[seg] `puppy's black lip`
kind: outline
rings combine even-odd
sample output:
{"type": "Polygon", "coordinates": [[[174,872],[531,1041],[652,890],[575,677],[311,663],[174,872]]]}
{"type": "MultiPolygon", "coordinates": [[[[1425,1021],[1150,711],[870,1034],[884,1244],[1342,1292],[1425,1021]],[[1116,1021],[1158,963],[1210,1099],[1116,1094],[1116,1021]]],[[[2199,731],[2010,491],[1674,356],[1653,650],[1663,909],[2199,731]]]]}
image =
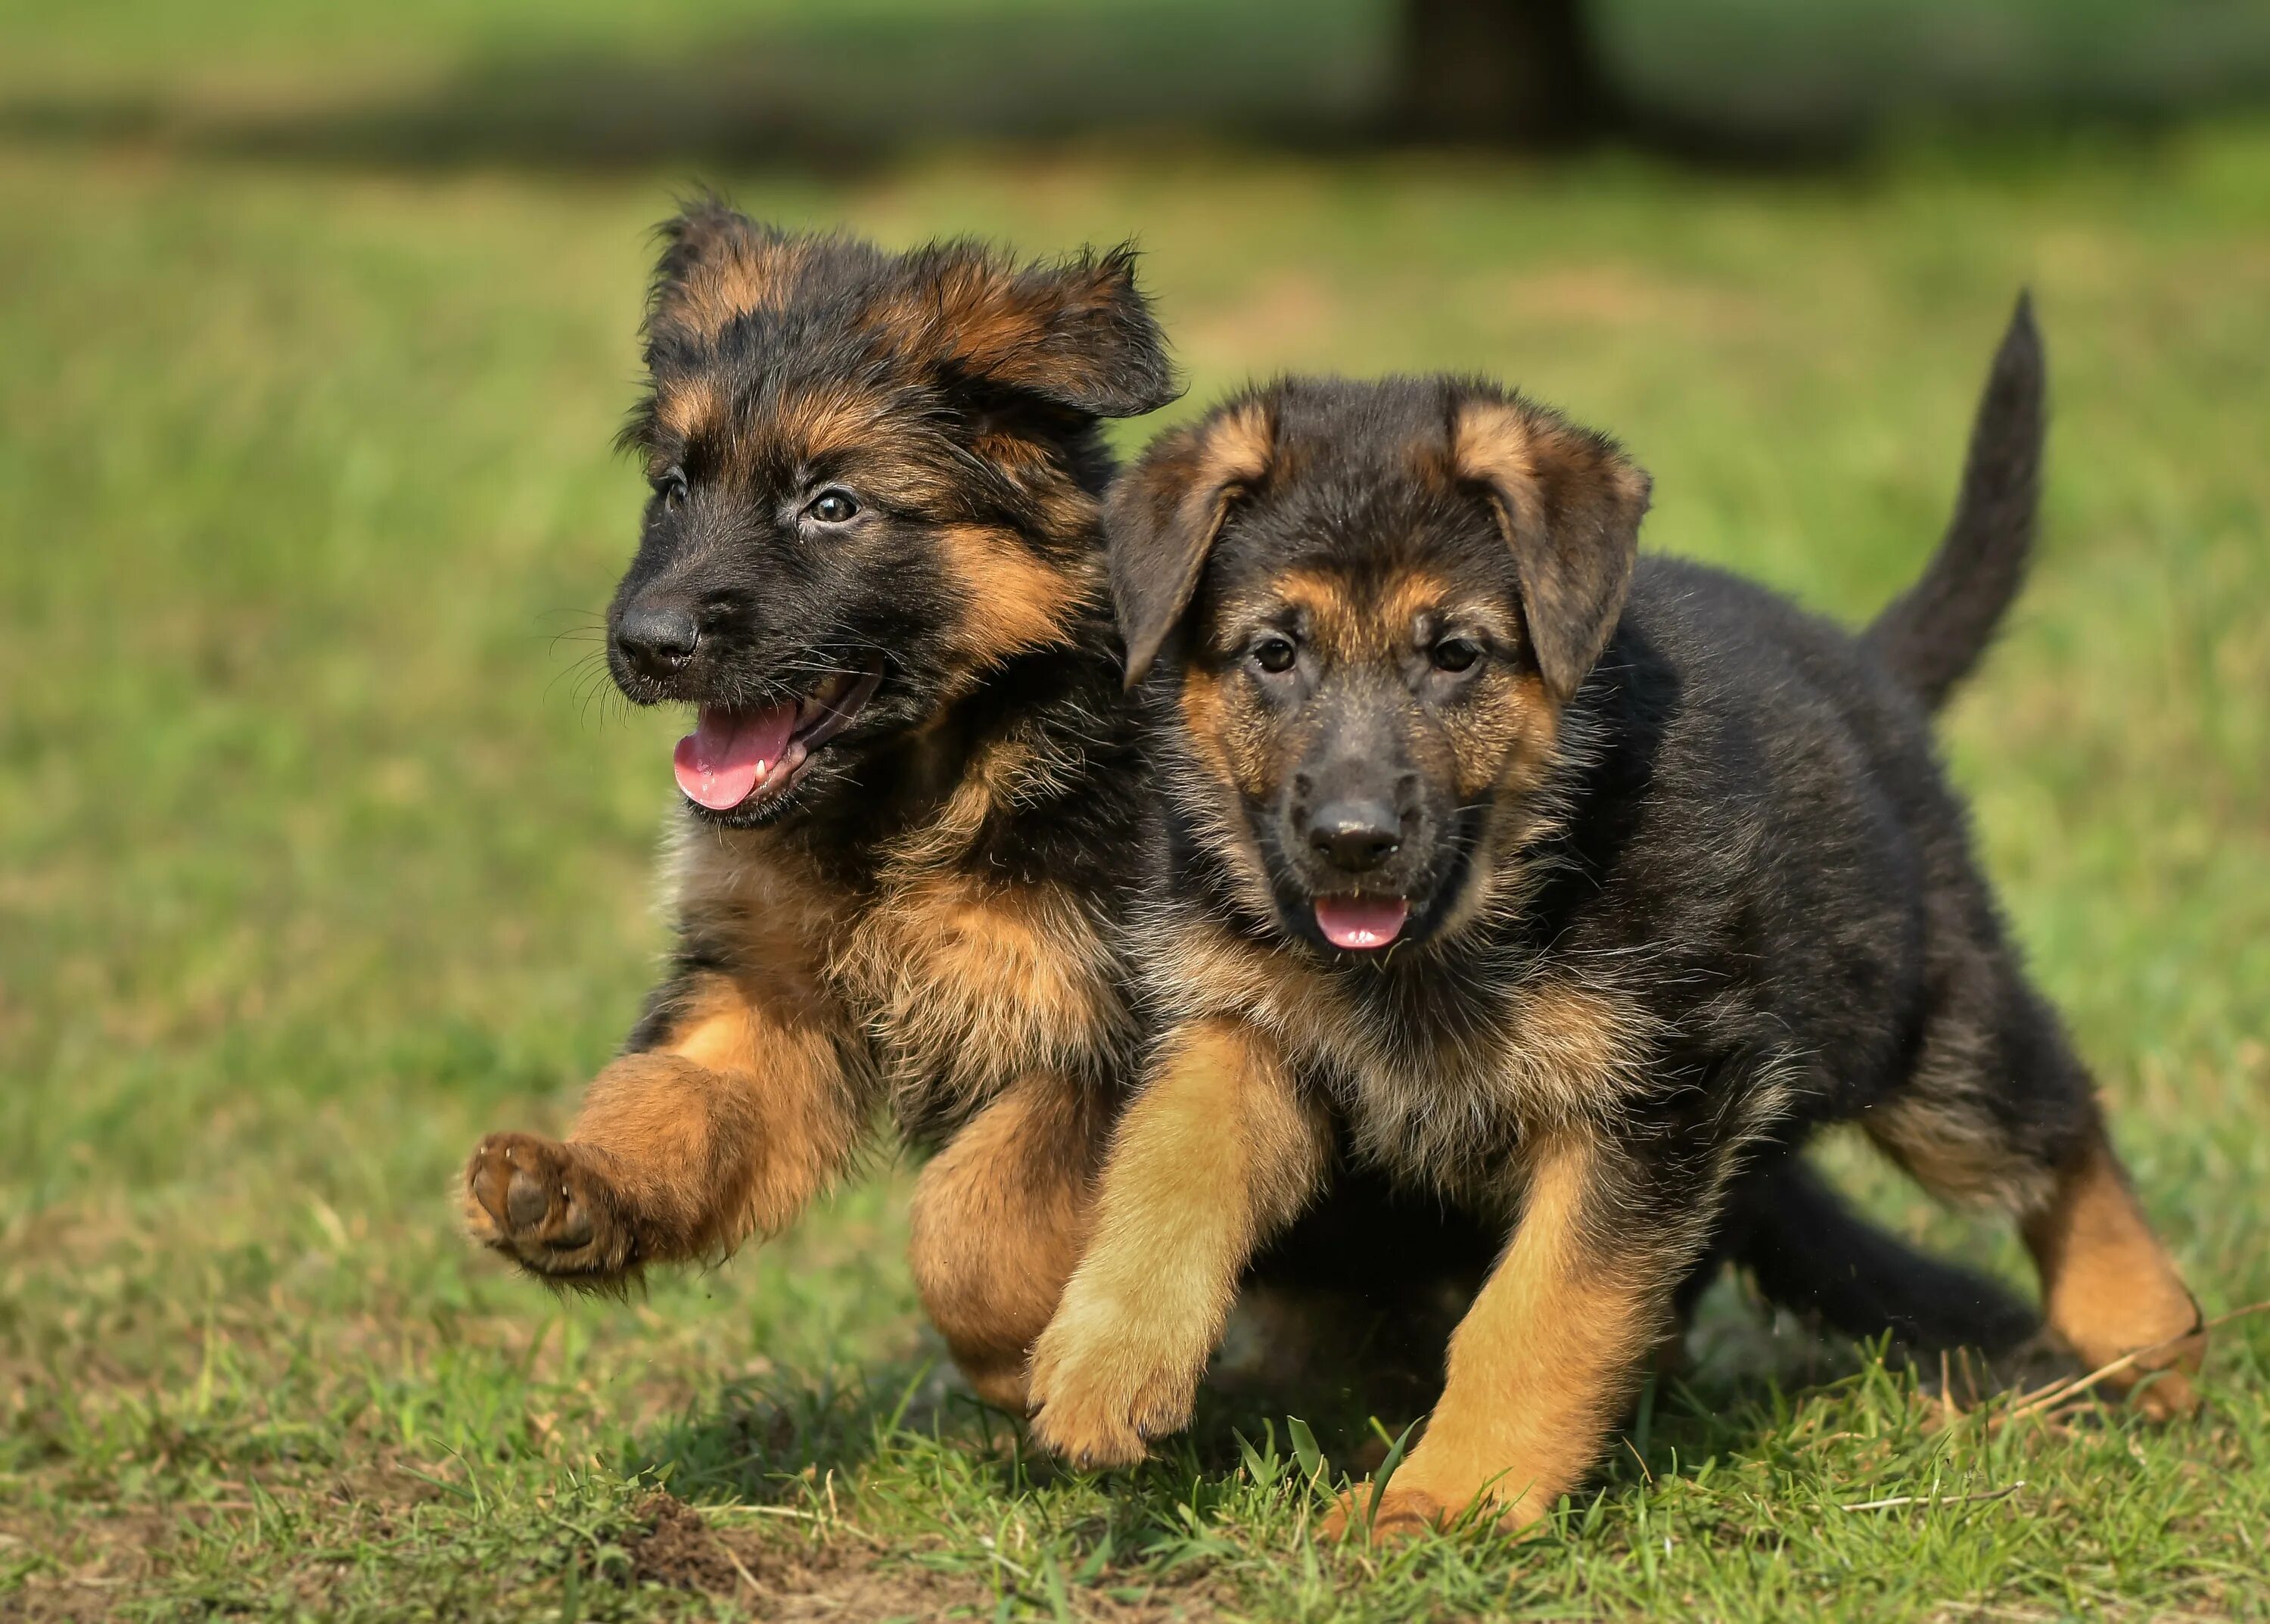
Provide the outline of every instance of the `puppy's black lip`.
{"type": "Polygon", "coordinates": [[[679,685],[643,675],[629,669],[610,649],[608,658],[609,671],[618,690],[633,705],[644,708],[671,703],[697,702],[679,691],[679,685]]]}
{"type": "MultiPolygon", "coordinates": [[[[805,701],[811,698],[818,684],[797,689],[775,682],[736,683],[714,678],[700,680],[658,679],[612,668],[619,689],[632,703],[648,708],[668,705],[743,710],[805,701]]],[[[834,674],[886,683],[890,675],[889,661],[879,655],[864,665],[842,664],[834,674]]],[[[861,699],[861,709],[872,704],[876,691],[872,689],[861,699]]],[[[839,733],[850,719],[848,716],[830,734],[839,733]]],[[[805,737],[801,727],[795,737],[805,737]]]]}
{"type": "Polygon", "coordinates": [[[886,663],[879,656],[855,676],[848,687],[831,699],[816,718],[790,735],[793,740],[803,742],[812,757],[835,738],[849,728],[879,691],[886,671],[886,663]]]}
{"type": "Polygon", "coordinates": [[[1341,874],[1312,879],[1298,864],[1267,850],[1272,842],[1265,840],[1265,862],[1269,871],[1277,929],[1332,962],[1384,964],[1433,940],[1451,911],[1466,882],[1470,848],[1455,835],[1432,849],[1421,863],[1398,876],[1374,876],[1360,886],[1341,874]],[[1315,904],[1319,897],[1354,894],[1400,895],[1409,907],[1406,922],[1391,944],[1381,948],[1344,948],[1330,941],[1316,921],[1315,904]]]}

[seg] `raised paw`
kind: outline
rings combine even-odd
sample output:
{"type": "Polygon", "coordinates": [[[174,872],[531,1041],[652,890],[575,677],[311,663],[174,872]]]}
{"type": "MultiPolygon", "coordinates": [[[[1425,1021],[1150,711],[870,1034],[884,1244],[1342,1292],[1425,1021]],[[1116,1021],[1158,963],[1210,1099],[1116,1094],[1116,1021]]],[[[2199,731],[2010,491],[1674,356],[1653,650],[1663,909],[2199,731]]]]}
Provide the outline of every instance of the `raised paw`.
{"type": "Polygon", "coordinates": [[[1069,1297],[1066,1308],[1043,1333],[1035,1348],[1027,1393],[1034,1410],[1031,1435],[1042,1447],[1081,1468],[1132,1465],[1146,1457],[1148,1442],[1188,1426],[1205,1349],[1193,1365],[1189,1356],[1115,1314],[1072,1309],[1069,1297]]]}
{"type": "Polygon", "coordinates": [[[476,1240],[511,1257],[526,1269],[562,1284],[602,1287],[619,1282],[635,1260],[632,1233],[612,1188],[588,1150],[539,1137],[517,1133],[496,1133],[485,1138],[467,1165],[464,1207],[467,1226],[476,1240]]]}

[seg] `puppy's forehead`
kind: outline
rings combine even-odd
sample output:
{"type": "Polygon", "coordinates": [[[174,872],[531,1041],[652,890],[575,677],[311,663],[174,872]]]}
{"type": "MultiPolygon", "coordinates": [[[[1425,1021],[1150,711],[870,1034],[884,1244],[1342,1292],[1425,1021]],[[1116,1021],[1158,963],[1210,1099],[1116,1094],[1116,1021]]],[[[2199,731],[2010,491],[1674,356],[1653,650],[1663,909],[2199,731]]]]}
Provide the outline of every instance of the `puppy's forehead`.
{"type": "Polygon", "coordinates": [[[940,393],[918,358],[901,352],[860,320],[862,306],[834,312],[792,302],[784,308],[745,311],[710,344],[658,360],[653,371],[651,457],[664,463],[690,456],[725,468],[818,468],[857,459],[871,463],[933,463],[951,456],[938,434],[940,393]]]}
{"type": "Polygon", "coordinates": [[[877,324],[877,309],[905,293],[915,278],[909,258],[844,236],[781,234],[738,220],[676,277],[657,289],[649,321],[649,345],[655,357],[713,348],[778,348],[834,329],[841,332],[877,324]]]}
{"type": "Polygon", "coordinates": [[[1213,618],[1217,639],[1235,643],[1263,626],[1292,626],[1308,641],[1337,661],[1394,660],[1447,630],[1477,631],[1510,640],[1518,628],[1517,613],[1509,583],[1496,572],[1422,548],[1388,551],[1376,557],[1352,560],[1326,552],[1272,568],[1241,570],[1222,585],[1213,618]]]}
{"type": "Polygon", "coordinates": [[[820,459],[871,446],[899,419],[921,413],[920,390],[865,371],[809,364],[773,366],[726,364],[655,380],[654,412],[657,426],[680,444],[792,451],[807,459],[820,459]]]}
{"type": "Polygon", "coordinates": [[[1275,389],[1273,418],[1280,452],[1303,475],[1338,472],[1347,478],[1431,485],[1448,476],[1458,385],[1451,381],[1432,377],[1388,377],[1360,383],[1337,380],[1287,379],[1275,389]]]}
{"type": "Polygon", "coordinates": [[[1362,384],[1291,380],[1281,385],[1272,415],[1274,432],[1267,475],[1253,496],[1287,544],[1353,563],[1443,545],[1483,511],[1456,471],[1452,397],[1439,379],[1390,379],[1362,384]]]}
{"type": "Polygon", "coordinates": [[[821,449],[871,434],[883,418],[923,407],[940,337],[930,318],[936,307],[909,260],[848,238],[781,236],[753,232],[738,234],[659,293],[649,321],[648,351],[657,426],[684,440],[707,434],[760,432],[801,438],[821,449]]]}
{"type": "Polygon", "coordinates": [[[1426,562],[1385,561],[1372,568],[1300,566],[1278,573],[1250,607],[1252,618],[1280,618],[1290,611],[1313,642],[1346,656],[1400,652],[1410,646],[1420,624],[1440,614],[1457,596],[1453,584],[1426,562]]]}

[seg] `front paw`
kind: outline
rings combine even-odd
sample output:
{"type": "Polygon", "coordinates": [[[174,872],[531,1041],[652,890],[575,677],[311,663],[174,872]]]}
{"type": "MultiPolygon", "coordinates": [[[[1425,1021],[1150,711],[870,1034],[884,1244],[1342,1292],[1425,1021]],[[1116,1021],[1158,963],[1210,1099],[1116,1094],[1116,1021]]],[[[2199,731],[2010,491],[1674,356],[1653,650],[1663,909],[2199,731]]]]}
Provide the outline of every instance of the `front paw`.
{"type": "Polygon", "coordinates": [[[1146,1458],[1148,1441],[1187,1427],[1204,1357],[1196,1362],[1138,1323],[1106,1307],[1074,1307],[1070,1297],[1035,1347],[1027,1390],[1034,1413],[1030,1434],[1042,1447],[1081,1468],[1132,1465],[1146,1458]]]}
{"type": "Polygon", "coordinates": [[[1362,1483],[1342,1494],[1319,1526],[1319,1539],[1339,1541],[1352,1531],[1367,1532],[1375,1544],[1392,1543],[1443,1527],[1447,1511],[1442,1502],[1424,1489],[1397,1485],[1391,1481],[1384,1490],[1370,1483],[1362,1483]]]}
{"type": "Polygon", "coordinates": [[[619,1283],[636,1260],[632,1232],[616,1193],[590,1149],[527,1134],[499,1133],[485,1138],[467,1165],[464,1205],[467,1226],[474,1238],[546,1279],[568,1285],[603,1287],[619,1283]]]}
{"type": "Polygon", "coordinates": [[[1537,1493],[1503,1487],[1504,1475],[1478,1487],[1468,1487],[1465,1474],[1436,1475],[1425,1483],[1400,1472],[1384,1487],[1362,1482],[1342,1494],[1319,1526],[1319,1538],[1337,1539],[1367,1532],[1373,1544],[1393,1543],[1425,1532],[1494,1522],[1499,1531],[1512,1534],[1530,1527],[1544,1516],[1547,1502],[1537,1493]]]}

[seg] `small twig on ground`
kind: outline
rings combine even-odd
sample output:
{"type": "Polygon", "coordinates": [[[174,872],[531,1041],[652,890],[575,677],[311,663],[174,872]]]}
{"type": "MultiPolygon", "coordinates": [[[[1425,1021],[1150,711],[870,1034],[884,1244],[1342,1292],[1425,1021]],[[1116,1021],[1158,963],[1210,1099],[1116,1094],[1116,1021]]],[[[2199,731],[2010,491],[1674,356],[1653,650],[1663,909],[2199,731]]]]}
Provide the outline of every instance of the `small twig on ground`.
{"type": "Polygon", "coordinates": [[[729,1562],[753,1595],[759,1593],[758,1583],[728,1543],[721,1539],[717,1543],[723,1551],[729,1562]]]}
{"type": "Polygon", "coordinates": [[[870,1531],[841,1517],[832,1519],[824,1514],[793,1507],[750,1505],[735,1508],[736,1512],[783,1516],[807,1522],[821,1529],[838,1528],[866,1541],[879,1549],[886,1548],[886,1541],[870,1531]]]}
{"type": "Polygon", "coordinates": [[[2021,1479],[1999,1489],[1962,1495],[1904,1495],[1843,1505],[1837,1509],[1849,1512],[1871,1511],[1917,1505],[1932,1506],[1987,1502],[2006,1498],[2025,1486],[2025,1480],[2021,1479]]]}

